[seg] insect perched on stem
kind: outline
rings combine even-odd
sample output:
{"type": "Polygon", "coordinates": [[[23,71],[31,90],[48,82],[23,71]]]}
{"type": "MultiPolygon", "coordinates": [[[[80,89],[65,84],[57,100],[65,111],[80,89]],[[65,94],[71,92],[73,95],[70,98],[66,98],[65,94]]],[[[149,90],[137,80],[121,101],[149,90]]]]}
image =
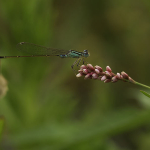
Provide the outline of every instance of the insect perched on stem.
{"type": "Polygon", "coordinates": [[[52,48],[48,48],[43,46],[40,46],[35,44],[24,42],[19,42],[21,43],[17,44],[17,47],[20,51],[25,52],[30,54],[32,55],[26,56],[0,56],[0,59],[8,58],[12,58],[27,57],[43,57],[58,56],[62,58],[77,58],[77,59],[71,66],[72,70],[74,66],[77,62],[77,67],[80,63],[82,59],[84,65],[84,58],[89,57],[90,55],[88,51],[89,50],[84,50],[83,52],[79,52],[74,50],[65,50],[52,48]]]}

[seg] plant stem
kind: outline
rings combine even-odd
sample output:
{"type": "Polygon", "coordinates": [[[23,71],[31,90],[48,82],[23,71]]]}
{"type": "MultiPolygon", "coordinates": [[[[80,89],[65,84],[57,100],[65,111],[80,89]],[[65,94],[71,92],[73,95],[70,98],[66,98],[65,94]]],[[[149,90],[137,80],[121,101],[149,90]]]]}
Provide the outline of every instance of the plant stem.
{"type": "Polygon", "coordinates": [[[134,84],[136,84],[142,86],[146,88],[149,88],[150,90],[150,87],[141,83],[135,81],[134,84]]]}

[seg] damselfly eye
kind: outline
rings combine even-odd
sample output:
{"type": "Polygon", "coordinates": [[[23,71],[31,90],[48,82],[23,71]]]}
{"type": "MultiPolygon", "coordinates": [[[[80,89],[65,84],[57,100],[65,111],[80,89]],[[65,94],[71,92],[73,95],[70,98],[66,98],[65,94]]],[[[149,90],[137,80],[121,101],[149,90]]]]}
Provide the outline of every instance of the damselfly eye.
{"type": "Polygon", "coordinates": [[[88,50],[84,50],[84,52],[83,50],[84,54],[88,54],[88,50]]]}

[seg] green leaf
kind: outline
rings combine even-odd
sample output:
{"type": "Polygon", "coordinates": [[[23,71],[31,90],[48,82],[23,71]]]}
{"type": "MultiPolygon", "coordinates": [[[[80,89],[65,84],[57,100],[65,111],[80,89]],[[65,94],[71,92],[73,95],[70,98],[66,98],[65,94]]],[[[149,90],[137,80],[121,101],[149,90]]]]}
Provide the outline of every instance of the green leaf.
{"type": "Polygon", "coordinates": [[[144,91],[140,90],[140,92],[144,94],[146,96],[150,98],[150,94],[149,94],[144,91]]]}

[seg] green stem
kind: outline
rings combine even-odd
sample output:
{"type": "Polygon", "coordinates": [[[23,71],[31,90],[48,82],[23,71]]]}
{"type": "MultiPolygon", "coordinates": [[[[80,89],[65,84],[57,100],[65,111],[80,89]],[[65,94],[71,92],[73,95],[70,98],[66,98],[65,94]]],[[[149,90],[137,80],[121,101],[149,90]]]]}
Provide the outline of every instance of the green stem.
{"type": "Polygon", "coordinates": [[[150,87],[141,83],[137,82],[134,80],[133,79],[131,80],[127,79],[129,80],[125,79],[121,79],[124,81],[135,84],[142,86],[146,88],[150,89],[150,87]]]}
{"type": "Polygon", "coordinates": [[[135,81],[134,84],[136,84],[142,86],[146,88],[149,88],[150,90],[150,87],[141,83],[135,81]]]}

